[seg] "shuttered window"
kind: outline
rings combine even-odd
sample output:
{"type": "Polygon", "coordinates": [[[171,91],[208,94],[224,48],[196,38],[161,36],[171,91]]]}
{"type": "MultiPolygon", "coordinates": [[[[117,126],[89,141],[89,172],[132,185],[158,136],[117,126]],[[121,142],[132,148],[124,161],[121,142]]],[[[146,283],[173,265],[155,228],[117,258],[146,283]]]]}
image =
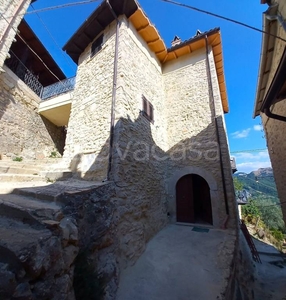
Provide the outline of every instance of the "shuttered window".
{"type": "Polygon", "coordinates": [[[103,39],[103,34],[99,36],[92,44],[91,49],[91,53],[90,57],[92,57],[98,52],[102,49],[103,39]]]}
{"type": "Polygon", "coordinates": [[[146,97],[142,95],[142,104],[143,108],[142,112],[144,117],[150,121],[152,123],[154,123],[154,110],[153,105],[145,98],[146,97]]]}

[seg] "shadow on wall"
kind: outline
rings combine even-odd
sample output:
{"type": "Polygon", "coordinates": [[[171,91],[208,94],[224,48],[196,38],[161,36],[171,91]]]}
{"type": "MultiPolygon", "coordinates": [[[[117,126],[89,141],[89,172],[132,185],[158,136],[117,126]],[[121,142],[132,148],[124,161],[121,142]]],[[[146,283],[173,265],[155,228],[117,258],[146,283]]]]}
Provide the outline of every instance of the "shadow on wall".
{"type": "Polygon", "coordinates": [[[0,120],[1,120],[7,109],[10,104],[16,104],[16,103],[13,97],[13,89],[16,89],[13,87],[14,88],[10,87],[10,89],[5,82],[4,75],[5,77],[5,73],[1,73],[3,74],[0,74],[0,101],[0,120]]]}
{"type": "Polygon", "coordinates": [[[8,72],[0,74],[0,131],[2,132],[0,153],[12,153],[25,156],[32,158],[32,153],[40,153],[34,155],[37,157],[42,158],[44,154],[56,150],[63,155],[66,133],[63,127],[58,127],[38,114],[35,99],[29,99],[33,96],[23,90],[23,84],[11,77],[8,72]]]}
{"type": "MultiPolygon", "coordinates": [[[[134,263],[145,249],[146,243],[168,223],[169,204],[168,199],[168,189],[169,179],[176,170],[189,166],[201,166],[211,173],[216,180],[220,176],[219,167],[218,146],[215,142],[215,127],[212,123],[190,138],[183,139],[167,151],[163,151],[155,142],[153,136],[159,137],[158,129],[140,114],[134,122],[129,118],[123,118],[119,119],[114,129],[113,161],[111,171],[111,183],[100,187],[85,188],[81,190],[75,186],[71,187],[71,192],[64,193],[63,185],[57,188],[57,182],[47,187],[28,188],[30,194],[34,189],[37,199],[41,199],[41,195],[46,195],[45,190],[55,189],[58,197],[62,197],[63,211],[62,217],[73,223],[72,228],[76,228],[78,239],[76,244],[80,253],[85,250],[89,251],[86,259],[95,261],[101,274],[105,274],[107,289],[116,286],[116,277],[118,273],[118,263],[120,269],[134,263]],[[62,194],[58,196],[59,190],[62,194]]],[[[107,166],[103,172],[107,173],[109,140],[107,140],[102,147],[101,151],[89,167],[91,171],[102,165],[107,166]]],[[[70,168],[77,171],[80,166],[82,154],[78,154],[74,158],[70,168]]],[[[73,259],[69,264],[78,266],[77,262],[73,259]]],[[[83,278],[87,278],[89,274],[83,273],[83,278]]],[[[223,206],[223,199],[220,199],[221,207],[223,206]]],[[[41,276],[36,280],[42,281],[41,276]]],[[[65,191],[70,191],[68,186],[65,191]]],[[[224,207],[218,210],[224,211],[224,207]]],[[[76,270],[78,276],[80,271],[76,270]]]]}
{"type": "Polygon", "coordinates": [[[64,151],[66,136],[66,131],[65,127],[59,127],[50,122],[49,120],[42,116],[40,116],[45,126],[48,133],[53,141],[55,147],[60,154],[63,155],[64,151]]]}
{"type": "MultiPolygon", "coordinates": [[[[170,182],[173,174],[188,167],[199,168],[210,174],[217,183],[218,191],[214,192],[219,203],[215,203],[216,215],[216,224],[224,222],[226,215],[219,150],[220,146],[217,142],[215,120],[202,129],[198,134],[191,128],[179,128],[187,134],[177,132],[177,136],[192,136],[177,143],[167,151],[162,150],[156,143],[152,136],[160,136],[159,129],[148,121],[143,115],[139,114],[136,120],[132,121],[129,117],[119,119],[114,129],[114,139],[111,170],[109,178],[115,183],[118,188],[122,188],[132,208],[138,207],[140,218],[145,214],[146,216],[144,224],[145,232],[151,233],[146,236],[146,241],[158,230],[152,224],[157,224],[158,220],[162,220],[162,224],[166,221],[165,217],[168,213],[173,221],[175,218],[174,195],[170,195],[170,185],[176,186],[176,182],[170,182]],[[169,201],[173,196],[171,208],[169,201]]],[[[80,178],[87,180],[104,181],[107,177],[109,150],[109,140],[107,140],[102,147],[100,152],[94,160],[91,154],[89,165],[84,165],[85,170],[80,178]]],[[[232,192],[232,180],[229,156],[227,154],[227,146],[222,117],[217,117],[217,123],[221,134],[220,141],[224,148],[223,165],[227,192],[230,197],[228,200],[231,211],[231,218],[235,216],[232,192]]],[[[84,154],[77,154],[72,161],[70,167],[73,172],[79,171],[85,161],[84,154]]]]}

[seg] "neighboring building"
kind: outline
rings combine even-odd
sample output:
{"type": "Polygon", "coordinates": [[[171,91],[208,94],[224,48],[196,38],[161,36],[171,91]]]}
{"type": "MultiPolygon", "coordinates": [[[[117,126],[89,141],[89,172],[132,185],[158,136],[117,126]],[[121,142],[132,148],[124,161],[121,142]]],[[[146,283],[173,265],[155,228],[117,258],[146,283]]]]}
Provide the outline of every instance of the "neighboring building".
{"type": "Polygon", "coordinates": [[[1,14],[0,23],[0,72],[3,72],[2,67],[4,62],[7,57],[8,53],[17,31],[19,25],[30,3],[35,2],[35,0],[21,0],[17,1],[1,0],[0,3],[0,16],[1,14]]]}
{"type": "Polygon", "coordinates": [[[23,19],[18,26],[18,35],[15,34],[14,40],[9,50],[0,75],[0,129],[1,133],[0,138],[0,153],[3,158],[15,155],[24,157],[30,159],[41,159],[49,156],[51,152],[57,150],[62,154],[64,149],[65,133],[64,124],[55,124],[46,119],[41,117],[38,113],[39,105],[41,101],[40,97],[46,94],[45,86],[48,86],[66,78],[61,70],[25,21],[23,19]]]}
{"type": "MultiPolygon", "coordinates": [[[[269,7],[263,15],[263,36],[258,84],[254,112],[254,117],[261,115],[267,142],[268,149],[272,165],[279,198],[282,204],[286,202],[286,187],[285,183],[286,173],[286,143],[285,139],[286,125],[286,79],[285,75],[286,69],[286,50],[285,46],[286,38],[286,5],[285,1],[268,1],[262,0],[263,4],[267,3],[269,7]]],[[[284,218],[286,222],[286,205],[281,205],[284,218]]]]}

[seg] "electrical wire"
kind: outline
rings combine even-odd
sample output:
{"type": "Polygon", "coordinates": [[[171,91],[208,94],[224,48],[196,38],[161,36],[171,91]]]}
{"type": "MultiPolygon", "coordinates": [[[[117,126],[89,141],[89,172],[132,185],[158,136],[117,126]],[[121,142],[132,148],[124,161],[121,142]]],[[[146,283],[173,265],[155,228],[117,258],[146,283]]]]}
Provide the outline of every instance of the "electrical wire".
{"type": "MultiPolygon", "coordinates": [[[[76,71],[76,68],[71,64],[69,60],[68,60],[66,55],[63,55],[62,49],[61,48],[51,33],[46,25],[42,19],[37,12],[36,14],[38,18],[49,35],[58,49],[59,49],[62,56],[66,61],[70,67],[73,71],[76,71]]],[[[35,12],[35,9],[33,5],[31,3],[31,6],[34,10],[35,12]]]]}
{"type": "Polygon", "coordinates": [[[262,149],[257,149],[245,150],[231,151],[229,152],[232,154],[237,153],[241,153],[256,152],[261,152],[259,151],[263,152],[269,150],[266,148],[262,149]]]}
{"type": "MultiPolygon", "coordinates": [[[[69,7],[80,5],[83,5],[92,3],[102,1],[100,0],[89,0],[85,1],[73,2],[60,5],[48,7],[43,8],[31,11],[28,11],[24,13],[19,14],[19,16],[35,14],[35,13],[39,13],[54,10],[69,7]]],[[[10,18],[14,16],[12,16],[7,16],[7,18],[10,18]]],[[[3,19],[3,14],[2,17],[3,19]]]]}
{"type": "Polygon", "coordinates": [[[286,42],[286,40],[277,35],[273,34],[247,24],[224,16],[213,13],[209,11],[204,10],[185,4],[181,3],[171,0],[160,0],[160,1],[168,3],[182,7],[197,11],[201,13],[207,14],[217,18],[219,18],[229,22],[234,23],[238,25],[242,26],[255,31],[269,35],[281,40],[281,41],[286,42]]]}
{"type": "MultiPolygon", "coordinates": [[[[63,84],[61,80],[59,79],[45,63],[40,57],[27,43],[24,39],[25,38],[22,38],[19,32],[12,27],[13,30],[16,34],[30,50],[40,61],[44,66],[57,80],[63,84]]],[[[10,24],[10,23],[5,16],[4,17],[2,13],[2,16],[7,23],[10,24]]]]}

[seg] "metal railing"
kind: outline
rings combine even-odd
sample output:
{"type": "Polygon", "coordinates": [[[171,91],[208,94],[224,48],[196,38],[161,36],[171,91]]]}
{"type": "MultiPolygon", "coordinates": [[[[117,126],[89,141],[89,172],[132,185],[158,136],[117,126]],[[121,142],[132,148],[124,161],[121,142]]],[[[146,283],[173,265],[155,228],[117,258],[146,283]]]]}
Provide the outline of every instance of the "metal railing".
{"type": "Polygon", "coordinates": [[[38,81],[37,77],[27,68],[15,54],[11,51],[8,53],[10,54],[10,58],[5,61],[5,65],[10,68],[10,70],[16,74],[26,85],[30,88],[40,97],[41,97],[43,88],[42,84],[38,81]]]}
{"type": "Polygon", "coordinates": [[[63,93],[73,90],[75,85],[76,77],[72,77],[64,80],[45,87],[43,89],[42,96],[42,100],[44,100],[63,93]]]}

